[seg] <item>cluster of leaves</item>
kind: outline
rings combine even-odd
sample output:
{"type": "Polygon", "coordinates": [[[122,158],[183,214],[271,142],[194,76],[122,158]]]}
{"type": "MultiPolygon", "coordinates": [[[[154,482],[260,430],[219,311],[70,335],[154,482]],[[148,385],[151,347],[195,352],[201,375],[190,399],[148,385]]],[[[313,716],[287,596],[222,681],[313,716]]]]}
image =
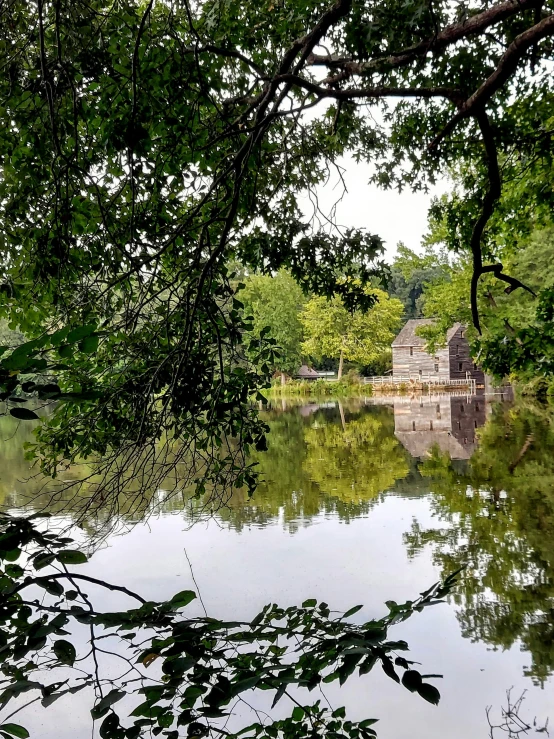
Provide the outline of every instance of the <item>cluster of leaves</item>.
{"type": "MultiPolygon", "coordinates": [[[[423,313],[436,319],[434,324],[420,328],[418,332],[427,339],[429,351],[442,344],[447,331],[455,321],[461,321],[469,327],[468,333],[474,352],[484,369],[499,377],[511,376],[525,382],[536,376],[550,377],[554,369],[554,339],[551,326],[554,274],[551,256],[554,239],[554,230],[550,227],[534,229],[530,235],[519,240],[518,248],[506,255],[505,264],[507,269],[521,278],[536,294],[506,291],[491,277],[481,279],[479,294],[483,332],[480,336],[471,325],[471,312],[468,297],[472,275],[472,265],[466,258],[459,258],[449,267],[445,278],[426,285],[423,294],[423,313]]],[[[432,222],[433,239],[440,239],[442,233],[436,222],[432,222]]]]}
{"type": "Polygon", "coordinates": [[[261,336],[264,331],[277,341],[278,351],[276,352],[275,369],[293,375],[301,365],[301,356],[302,326],[299,319],[299,314],[306,299],[302,290],[290,273],[283,269],[273,275],[256,274],[246,277],[244,281],[245,286],[237,296],[244,305],[245,315],[253,317],[253,331],[256,336],[261,336]]]}
{"type": "MultiPolygon", "coordinates": [[[[91,686],[97,692],[90,716],[100,724],[100,736],[106,739],[133,739],[153,733],[175,739],[185,731],[187,736],[272,737],[320,737],[366,739],[375,735],[373,718],[354,723],[345,718],[344,709],[326,710],[317,702],[304,705],[300,689],[314,690],[320,684],[338,680],[342,685],[357,669],[361,676],[380,664],[386,675],[435,705],[439,700],[439,691],[415,668],[413,662],[396,654],[409,648],[404,641],[388,641],[388,628],[446,597],[455,583],[455,575],[431,587],[417,599],[403,604],[388,602],[389,613],[385,618],[356,625],[347,620],[363,607],[357,606],[342,614],[332,614],[327,604],[307,599],[301,607],[281,608],[275,604],[266,606],[250,623],[221,621],[208,617],[188,618],[179,612],[195,598],[194,592],[185,590],[165,602],[150,602],[129,590],[67,568],[87,562],[87,555],[72,547],[72,539],[37,528],[34,518],[1,517],[0,556],[2,560],[0,626],[2,686],[0,705],[2,709],[23,693],[36,692],[44,708],[63,697],[91,686]],[[295,707],[288,718],[254,723],[231,732],[221,727],[245,692],[253,690],[274,691],[273,707],[285,696],[295,707]],[[81,586],[85,584],[115,591],[139,601],[139,606],[125,611],[99,613],[81,586]],[[117,652],[126,665],[121,678],[101,675],[102,655],[117,652]],[[88,653],[80,655],[70,636],[81,623],[89,629],[88,653]],[[140,701],[125,720],[116,712],[115,705],[130,694],[139,697],[140,701]],[[118,642],[121,648],[105,646],[110,638],[118,642]],[[52,672],[53,682],[41,682],[52,672]]],[[[22,726],[3,723],[0,732],[17,737],[29,736],[22,726]]]]}
{"type": "Polygon", "coordinates": [[[304,330],[305,340],[301,346],[306,354],[317,357],[326,356],[340,360],[338,380],[342,374],[342,359],[347,359],[363,364],[369,364],[378,359],[389,347],[400,324],[403,312],[403,304],[398,300],[390,297],[380,288],[365,288],[366,293],[372,297],[374,304],[366,313],[359,311],[349,312],[338,295],[330,299],[323,297],[313,297],[305,306],[300,318],[304,330]]]}
{"type": "Polygon", "coordinates": [[[155,319],[149,316],[130,336],[91,324],[59,329],[13,347],[4,347],[0,361],[1,397],[11,415],[19,420],[38,420],[37,406],[49,405],[49,413],[37,432],[37,442],[30,446],[29,456],[39,457],[42,472],[54,477],[70,463],[89,459],[94,463],[90,475],[70,483],[88,492],[82,500],[83,508],[97,507],[108,501],[116,511],[118,494],[129,481],[129,471],[142,471],[142,490],[137,492],[141,500],[148,489],[155,489],[179,463],[180,477],[173,483],[181,489],[192,486],[200,496],[208,485],[218,488],[222,497],[234,485],[247,487],[252,493],[256,483],[256,471],[246,460],[250,445],[259,450],[266,448],[266,427],[253,409],[245,407],[250,396],[268,383],[275,356],[275,340],[264,335],[252,337],[252,323],[242,317],[242,307],[230,287],[214,293],[220,303],[218,320],[207,324],[203,335],[209,335],[209,350],[196,357],[197,374],[180,373],[185,351],[183,344],[183,306],[164,306],[164,335],[149,335],[155,319]],[[167,438],[180,440],[176,450],[169,454],[162,441],[167,438]],[[133,353],[133,361],[128,361],[116,351],[123,344],[133,353]],[[162,366],[159,362],[160,352],[165,356],[162,366]],[[225,317],[225,300],[230,301],[225,317]],[[174,314],[168,319],[166,308],[174,314]]]}
{"type": "Polygon", "coordinates": [[[29,404],[34,398],[40,401],[67,401],[76,403],[84,401],[96,400],[100,397],[97,391],[79,385],[79,381],[90,379],[87,373],[82,372],[80,378],[73,377],[77,390],[63,392],[58,384],[47,379],[70,370],[74,373],[80,363],[81,367],[88,365],[88,356],[97,352],[101,335],[95,331],[96,326],[92,324],[73,328],[66,327],[49,334],[45,333],[39,338],[19,343],[15,346],[0,346],[0,400],[4,401],[10,414],[18,420],[38,420],[39,416],[31,408],[21,403],[29,404]],[[70,356],[74,361],[73,365],[64,364],[64,360],[70,356]]]}
{"type": "Polygon", "coordinates": [[[437,283],[441,284],[450,281],[451,271],[447,254],[443,252],[436,253],[430,244],[427,244],[424,255],[416,253],[400,242],[397,246],[397,252],[390,268],[390,275],[387,286],[389,295],[400,300],[404,306],[404,318],[409,319],[421,318],[423,313],[424,290],[430,285],[437,283]]]}

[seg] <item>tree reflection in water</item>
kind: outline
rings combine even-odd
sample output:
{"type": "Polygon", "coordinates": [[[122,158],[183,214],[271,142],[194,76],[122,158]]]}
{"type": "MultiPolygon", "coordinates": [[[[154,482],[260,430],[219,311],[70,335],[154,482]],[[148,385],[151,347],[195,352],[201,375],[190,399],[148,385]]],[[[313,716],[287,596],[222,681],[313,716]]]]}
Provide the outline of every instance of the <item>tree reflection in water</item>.
{"type": "Polygon", "coordinates": [[[435,561],[445,572],[462,566],[465,570],[454,598],[460,608],[458,616],[464,636],[505,650],[519,640],[524,650],[531,654],[531,662],[526,673],[540,684],[554,671],[554,454],[554,414],[551,409],[520,403],[513,406],[497,405],[479,435],[479,445],[467,466],[460,468],[436,448],[419,466],[419,473],[427,479],[432,507],[442,525],[424,530],[416,521],[405,540],[410,555],[414,556],[428,546],[432,546],[435,561]]]}
{"type": "MultiPolygon", "coordinates": [[[[443,575],[465,568],[454,597],[463,636],[501,649],[508,648],[520,641],[523,649],[531,654],[527,674],[540,684],[554,671],[554,434],[554,409],[520,402],[513,404],[487,404],[475,398],[469,403],[450,398],[449,409],[439,400],[403,397],[392,406],[392,399],[382,399],[382,404],[367,405],[361,400],[293,405],[287,401],[263,412],[271,428],[269,451],[255,455],[263,479],[253,499],[242,490],[235,490],[223,509],[214,514],[223,525],[236,529],[282,523],[291,533],[322,515],[335,515],[345,522],[365,515],[388,494],[427,498],[439,524],[425,529],[415,520],[404,541],[411,558],[430,546],[443,575]],[[454,432],[458,417],[463,412],[461,441],[454,432]],[[441,418],[429,429],[431,415],[439,413],[441,418]]],[[[43,480],[36,478],[22,485],[31,472],[20,451],[27,429],[0,418],[3,443],[0,494],[4,507],[48,508],[51,502],[43,480]]],[[[120,520],[133,523],[149,510],[154,501],[166,511],[181,511],[191,522],[199,511],[212,511],[205,501],[191,501],[184,490],[182,499],[164,500],[163,491],[149,491],[142,510],[129,511],[122,493],[120,520]]],[[[85,525],[93,535],[104,522],[92,515],[85,525]]],[[[53,511],[72,515],[68,501],[57,501],[53,511]]],[[[80,474],[76,466],[68,474],[80,474]]]]}

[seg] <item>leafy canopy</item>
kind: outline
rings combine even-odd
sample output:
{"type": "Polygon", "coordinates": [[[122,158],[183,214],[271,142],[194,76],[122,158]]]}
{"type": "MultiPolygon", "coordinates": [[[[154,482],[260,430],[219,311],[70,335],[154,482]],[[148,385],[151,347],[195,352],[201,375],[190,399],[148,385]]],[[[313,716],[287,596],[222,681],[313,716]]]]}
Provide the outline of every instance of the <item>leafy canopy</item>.
{"type": "Polygon", "coordinates": [[[269,335],[276,340],[278,349],[274,369],[291,374],[295,373],[301,364],[302,326],[299,319],[299,314],[306,300],[301,288],[287,270],[281,270],[274,275],[250,275],[244,281],[245,287],[238,293],[238,298],[243,302],[245,315],[253,317],[253,333],[261,338],[263,330],[269,327],[269,335]]]}
{"type": "Polygon", "coordinates": [[[306,338],[302,345],[304,353],[316,357],[326,356],[332,358],[338,358],[342,356],[346,359],[363,364],[370,364],[381,356],[390,346],[403,314],[403,306],[399,300],[390,297],[382,290],[375,288],[368,288],[375,297],[376,301],[372,308],[366,313],[359,311],[349,312],[338,295],[331,299],[315,297],[308,301],[300,317],[306,338]]]}

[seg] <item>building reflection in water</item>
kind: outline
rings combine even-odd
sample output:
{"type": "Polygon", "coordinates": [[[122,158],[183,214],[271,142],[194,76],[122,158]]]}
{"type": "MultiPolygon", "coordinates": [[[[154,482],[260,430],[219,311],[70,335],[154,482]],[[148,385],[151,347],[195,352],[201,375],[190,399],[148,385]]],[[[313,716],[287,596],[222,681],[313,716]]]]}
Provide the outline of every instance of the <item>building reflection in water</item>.
{"type": "Polygon", "coordinates": [[[492,408],[491,403],[513,399],[511,388],[507,387],[494,391],[490,388],[478,390],[477,394],[469,395],[461,392],[390,397],[372,398],[372,403],[394,405],[395,435],[413,457],[420,458],[425,457],[434,445],[438,446],[441,451],[448,453],[451,459],[465,460],[470,458],[476,448],[478,440],[476,430],[483,426],[492,408]]]}

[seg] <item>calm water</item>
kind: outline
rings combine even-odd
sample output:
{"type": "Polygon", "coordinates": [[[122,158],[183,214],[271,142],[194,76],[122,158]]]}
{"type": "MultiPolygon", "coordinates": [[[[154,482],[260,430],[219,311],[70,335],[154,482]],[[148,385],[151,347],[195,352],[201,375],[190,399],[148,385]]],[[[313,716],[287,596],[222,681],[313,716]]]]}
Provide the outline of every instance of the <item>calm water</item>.
{"type": "MultiPolygon", "coordinates": [[[[217,617],[250,618],[267,602],[296,603],[313,596],[341,609],[361,602],[367,605],[356,617],[362,620],[385,613],[384,600],[406,601],[461,565],[466,568],[451,602],[428,609],[391,632],[411,645],[411,658],[422,663],[422,671],[442,674],[440,707],[431,706],[375,671],[339,689],[332,683],[324,691],[334,706],[345,705],[353,718],[378,716],[381,739],[488,737],[486,706],[498,717],[509,687],[514,697],[527,690],[523,719],[554,717],[554,409],[481,397],[434,397],[293,404],[279,401],[265,414],[271,427],[270,450],[258,456],[264,480],[250,502],[240,490],[214,518],[193,523],[195,511],[177,498],[165,500],[160,513],[121,536],[112,536],[82,570],[124,584],[150,598],[162,599],[193,584],[188,558],[208,613],[217,617]]],[[[7,509],[36,506],[43,496],[28,504],[28,497],[40,492],[40,480],[22,481],[30,474],[20,448],[27,431],[4,420],[0,494],[7,509]]],[[[74,738],[90,736],[87,696],[80,692],[68,703],[62,699],[46,710],[24,717],[32,736],[74,738]]],[[[103,594],[97,605],[108,608],[116,605],[103,594]]]]}

